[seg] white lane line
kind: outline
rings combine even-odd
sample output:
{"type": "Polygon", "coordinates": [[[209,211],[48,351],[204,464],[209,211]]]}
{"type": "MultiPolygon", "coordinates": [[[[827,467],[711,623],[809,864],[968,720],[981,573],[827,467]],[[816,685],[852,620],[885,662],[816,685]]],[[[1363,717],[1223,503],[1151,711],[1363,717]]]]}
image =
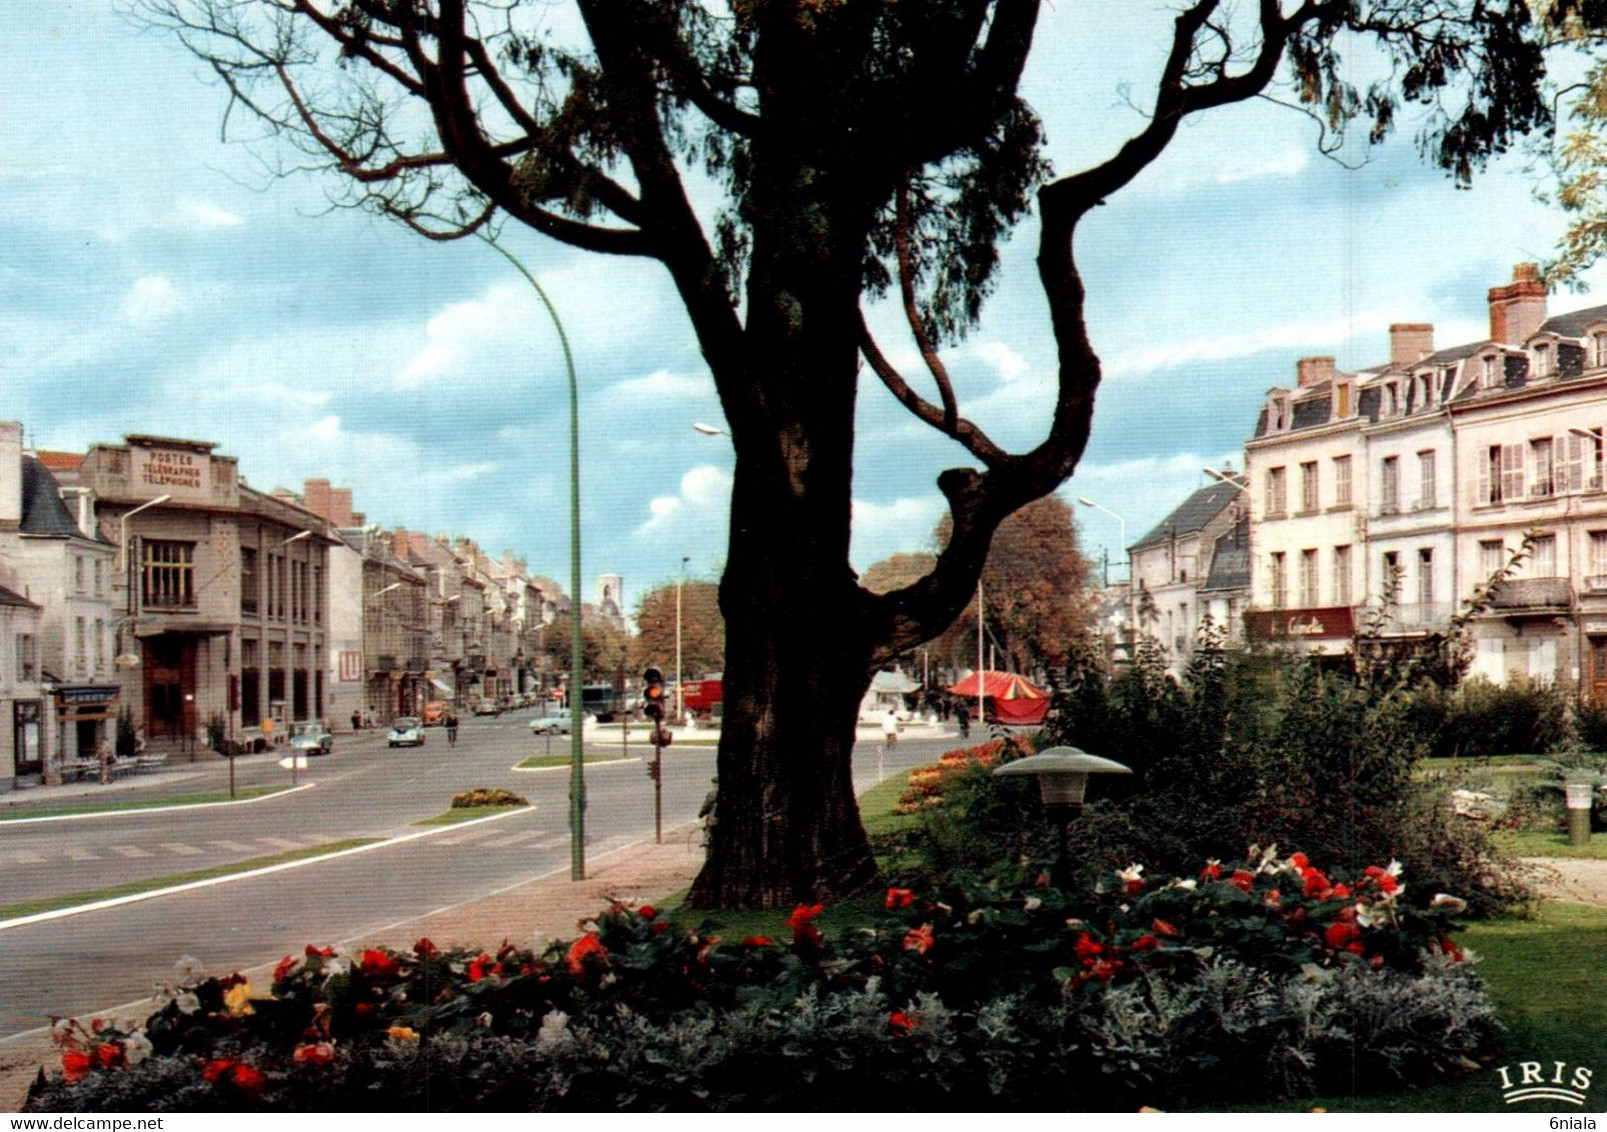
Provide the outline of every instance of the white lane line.
{"type": "Polygon", "coordinates": [[[14,851],[11,855],[14,860],[19,864],[40,864],[44,863],[45,858],[38,854],[25,851],[14,851]]]}
{"type": "Polygon", "coordinates": [[[268,836],[260,836],[254,840],[270,846],[282,849],[297,849],[306,847],[304,843],[283,838],[268,836]]]}
{"type": "Polygon", "coordinates": [[[230,840],[210,840],[207,844],[232,852],[240,852],[253,853],[257,851],[257,846],[230,840]]]}
{"type": "Polygon", "coordinates": [[[204,851],[196,847],[181,843],[160,843],[158,847],[180,855],[195,855],[203,853],[204,851]]]}
{"type": "Polygon", "coordinates": [[[532,846],[532,848],[543,851],[565,845],[569,844],[570,840],[569,835],[565,835],[551,839],[545,842],[538,843],[532,846]]]}
{"type": "Polygon", "coordinates": [[[65,854],[68,859],[75,861],[97,861],[102,858],[81,848],[74,847],[66,849],[65,854]]]}
{"type": "Polygon", "coordinates": [[[147,858],[154,855],[150,852],[136,846],[110,846],[111,851],[127,858],[147,858]]]}
{"type": "MultiPolygon", "coordinates": [[[[438,827],[346,849],[333,851],[301,859],[206,879],[61,909],[0,921],[0,931],[180,893],[310,866],[343,857],[387,848],[439,835],[445,827],[438,827]]],[[[474,824],[487,824],[520,814],[534,812],[535,806],[514,809],[477,820],[474,824]]]]}

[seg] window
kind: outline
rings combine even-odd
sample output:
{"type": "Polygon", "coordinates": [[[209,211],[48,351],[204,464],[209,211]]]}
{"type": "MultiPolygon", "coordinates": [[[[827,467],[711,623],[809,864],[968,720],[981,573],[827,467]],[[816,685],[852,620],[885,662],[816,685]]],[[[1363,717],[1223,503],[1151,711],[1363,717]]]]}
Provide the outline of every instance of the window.
{"type": "Polygon", "coordinates": [[[323,624],[323,594],[322,571],[321,567],[313,566],[312,571],[312,582],[313,620],[315,624],[323,624]]]}
{"type": "Polygon", "coordinates": [[[1305,608],[1313,608],[1320,604],[1318,584],[1318,553],[1316,548],[1301,550],[1300,565],[1300,605],[1305,608]]]}
{"type": "Polygon", "coordinates": [[[105,668],[106,656],[106,648],[105,623],[103,619],[96,619],[94,623],[94,662],[96,673],[102,672],[105,668]]]}
{"type": "Polygon", "coordinates": [[[1419,489],[1418,509],[1429,509],[1435,506],[1437,492],[1436,475],[1436,453],[1430,450],[1418,453],[1419,469],[1419,489]]]}
{"type": "Polygon", "coordinates": [[[1319,503],[1318,482],[1318,465],[1315,461],[1300,464],[1301,478],[1301,506],[1303,512],[1315,512],[1318,508],[1319,503]]]}
{"type": "Polygon", "coordinates": [[[1607,331],[1597,331],[1591,335],[1591,364],[1595,367],[1607,366],[1607,331]]]}
{"type": "Polygon", "coordinates": [[[1382,595],[1389,604],[1399,604],[1402,572],[1398,553],[1391,551],[1383,554],[1381,564],[1381,578],[1383,585],[1382,595]]]}
{"type": "Polygon", "coordinates": [[[1335,500],[1336,506],[1349,506],[1352,501],[1352,459],[1348,455],[1334,458],[1335,500]]]}
{"type": "Polygon", "coordinates": [[[1418,588],[1417,601],[1423,605],[1431,605],[1434,600],[1433,558],[1433,548],[1421,548],[1418,552],[1418,588]]]}
{"type": "Polygon", "coordinates": [[[1477,384],[1480,389],[1494,389],[1500,384],[1500,369],[1497,356],[1491,355],[1480,358],[1480,364],[1479,375],[1477,384]]]}
{"type": "Polygon", "coordinates": [[[1532,351],[1533,373],[1534,377],[1541,377],[1550,376],[1553,371],[1553,355],[1549,344],[1541,343],[1535,345],[1532,351]]]}
{"type": "Polygon", "coordinates": [[[17,673],[17,680],[25,682],[31,682],[37,679],[38,668],[36,637],[32,634],[19,634],[15,637],[17,673]]]}
{"type": "Polygon", "coordinates": [[[1551,496],[1554,492],[1553,442],[1551,438],[1547,437],[1530,441],[1530,468],[1531,474],[1529,492],[1530,498],[1542,498],[1551,496]]]}
{"type": "Polygon", "coordinates": [[[74,555],[74,570],[75,590],[79,593],[86,593],[86,561],[83,555],[74,555]]]}
{"type": "Polygon", "coordinates": [[[1274,552],[1271,556],[1272,579],[1271,598],[1273,608],[1280,609],[1287,607],[1287,568],[1286,557],[1283,552],[1274,552]]]}
{"type": "Polygon", "coordinates": [[[256,614],[258,610],[259,592],[260,583],[258,575],[258,551],[254,548],[242,546],[240,554],[240,584],[241,600],[240,607],[243,614],[256,614]]]}
{"type": "Polygon", "coordinates": [[[97,557],[94,561],[93,566],[94,590],[95,594],[100,595],[104,592],[104,564],[103,560],[97,557]]]}
{"type": "Polygon", "coordinates": [[[1590,562],[1589,571],[1593,588],[1607,588],[1607,531],[1591,531],[1590,536],[1590,562]]]}
{"type": "Polygon", "coordinates": [[[1340,382],[1335,385],[1335,396],[1334,415],[1336,419],[1345,419],[1351,415],[1351,385],[1347,382],[1340,382]]]}
{"type": "Polygon", "coordinates": [[[1524,486],[1524,447],[1515,445],[1493,445],[1488,447],[1478,465],[1478,499],[1481,504],[1498,504],[1522,499],[1524,486]]]}
{"type": "Polygon", "coordinates": [[[1504,543],[1500,540],[1484,540],[1479,543],[1480,553],[1480,570],[1484,580],[1491,578],[1505,568],[1506,558],[1504,543]]]}
{"type": "Polygon", "coordinates": [[[1334,547],[1333,554],[1333,605],[1338,606],[1348,606],[1351,601],[1351,548],[1348,544],[1334,547]]]}
{"type": "Polygon", "coordinates": [[[1558,576],[1557,540],[1555,535],[1544,535],[1534,538],[1532,555],[1529,572],[1530,576],[1538,578],[1550,578],[1558,576]]]}
{"type": "Polygon", "coordinates": [[[142,568],[144,605],[155,607],[187,607],[194,605],[194,543],[144,540],[142,568]]]}
{"type": "Polygon", "coordinates": [[[87,670],[87,635],[86,618],[76,616],[75,621],[74,652],[74,670],[79,675],[84,675],[87,670]]]}
{"type": "Polygon", "coordinates": [[[1393,514],[1399,510],[1399,462],[1397,457],[1391,456],[1383,459],[1381,469],[1381,499],[1380,510],[1382,514],[1393,514]]]}
{"type": "Polygon", "coordinates": [[[1266,490],[1266,512],[1269,517],[1275,516],[1282,517],[1286,508],[1286,495],[1285,468],[1280,466],[1269,469],[1266,490]]]}

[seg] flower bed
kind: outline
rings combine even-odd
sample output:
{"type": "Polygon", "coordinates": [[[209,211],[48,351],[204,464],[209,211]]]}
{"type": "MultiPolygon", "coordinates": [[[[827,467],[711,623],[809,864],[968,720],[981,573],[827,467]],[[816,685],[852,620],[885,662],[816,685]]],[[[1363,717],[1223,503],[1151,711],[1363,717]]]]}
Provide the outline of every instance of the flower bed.
{"type": "Polygon", "coordinates": [[[790,938],[724,940],[670,921],[651,907],[611,906],[574,941],[541,948],[443,952],[421,939],[410,952],[313,949],[283,959],[267,993],[235,977],[185,980],[143,1024],[117,1028],[59,1024],[63,1072],[31,1093],[29,1111],[270,1110],[976,1110],[1164,1107],[1426,1081],[1468,1066],[1488,1048],[1494,1024],[1477,977],[1448,934],[1458,902],[1446,896],[1420,912],[1402,904],[1399,869],[1379,865],[1350,880],[1331,878],[1298,855],[1285,859],[1270,851],[1231,866],[1209,861],[1197,877],[1153,878],[1135,864],[1085,893],[1061,894],[1038,877],[1003,871],[925,892],[893,888],[870,930],[827,939],[816,925],[821,905],[799,906],[785,923],[790,938]]]}
{"type": "Polygon", "coordinates": [[[944,804],[945,787],[956,777],[977,768],[991,768],[998,763],[1008,747],[1015,747],[1018,758],[1032,753],[1030,740],[1018,738],[997,740],[944,753],[936,763],[914,768],[909,772],[907,789],[893,809],[894,814],[911,814],[944,804]]]}

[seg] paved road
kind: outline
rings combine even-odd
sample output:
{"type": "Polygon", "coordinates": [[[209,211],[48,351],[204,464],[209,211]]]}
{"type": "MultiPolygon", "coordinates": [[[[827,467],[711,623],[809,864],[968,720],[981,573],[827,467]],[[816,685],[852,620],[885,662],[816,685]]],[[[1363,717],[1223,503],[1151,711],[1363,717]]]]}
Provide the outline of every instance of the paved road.
{"type": "MultiPolygon", "coordinates": [[[[0,932],[0,1037],[38,1026],[47,1016],[84,1013],[145,995],[170,973],[174,958],[194,953],[216,972],[272,961],[309,943],[342,941],[568,868],[567,772],[514,772],[509,768],[533,749],[523,717],[465,722],[457,748],[448,752],[437,731],[423,749],[389,751],[380,740],[339,740],[335,756],[315,761],[306,776],[318,785],[298,793],[241,806],[42,823],[20,827],[0,823],[0,893],[78,891],[124,879],[162,876],[330,839],[419,834],[409,821],[444,810],[450,793],[473,786],[508,785],[532,800],[534,809],[480,824],[454,827],[329,861],[0,932]]],[[[588,767],[587,853],[589,859],[653,836],[652,788],[641,761],[588,767]]],[[[707,791],[714,748],[682,745],[665,754],[665,829],[690,821],[707,791]]],[[[903,742],[883,760],[883,774],[931,761],[951,741],[926,739],[903,742]]],[[[856,751],[856,782],[861,789],[876,782],[879,741],[864,741],[856,751]]],[[[240,769],[242,781],[287,773],[267,761],[240,769]]],[[[508,933],[519,943],[523,928],[510,923],[508,933]]]]}

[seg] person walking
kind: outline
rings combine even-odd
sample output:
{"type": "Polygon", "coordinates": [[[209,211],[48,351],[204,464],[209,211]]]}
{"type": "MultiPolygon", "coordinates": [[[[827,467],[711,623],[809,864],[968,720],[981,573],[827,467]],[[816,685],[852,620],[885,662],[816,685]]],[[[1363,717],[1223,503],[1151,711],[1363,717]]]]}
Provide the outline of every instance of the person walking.
{"type": "Polygon", "coordinates": [[[890,750],[897,745],[899,730],[899,722],[896,708],[890,706],[885,715],[882,722],[882,728],[884,739],[884,749],[890,750]]]}
{"type": "Polygon", "coordinates": [[[452,711],[448,710],[444,720],[449,746],[454,748],[458,737],[459,718],[452,711]]]}
{"type": "Polygon", "coordinates": [[[968,737],[970,729],[970,714],[967,706],[963,701],[956,704],[954,708],[955,717],[961,737],[968,737]]]}
{"type": "Polygon", "coordinates": [[[351,716],[352,727],[354,732],[362,730],[362,714],[360,709],[354,709],[351,716]]]}
{"type": "Polygon", "coordinates": [[[702,829],[704,836],[704,844],[707,849],[712,839],[711,831],[716,821],[715,813],[718,799],[718,775],[711,779],[711,788],[704,799],[697,816],[697,823],[702,829]]]}

